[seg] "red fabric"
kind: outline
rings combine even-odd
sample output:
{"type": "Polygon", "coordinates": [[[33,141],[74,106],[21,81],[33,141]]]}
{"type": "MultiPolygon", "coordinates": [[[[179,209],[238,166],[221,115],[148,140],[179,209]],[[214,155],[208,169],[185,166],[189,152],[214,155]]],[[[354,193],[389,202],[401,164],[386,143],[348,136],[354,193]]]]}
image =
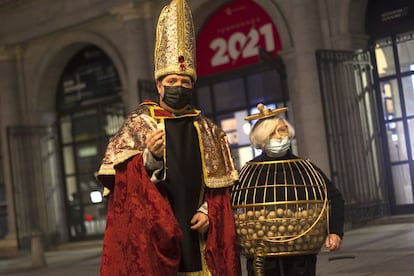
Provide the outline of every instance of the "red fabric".
{"type": "Polygon", "coordinates": [[[206,261],[209,269],[213,276],[241,276],[241,270],[240,257],[239,255],[236,240],[236,233],[233,214],[230,199],[229,188],[220,188],[216,189],[206,189],[205,199],[208,204],[209,229],[206,244],[206,261]]]}
{"type": "Polygon", "coordinates": [[[180,242],[182,238],[181,231],[168,202],[150,180],[142,163],[142,155],[137,155],[132,159],[116,167],[114,191],[111,192],[108,203],[107,220],[100,271],[101,276],[136,276],[143,275],[148,276],[155,275],[172,276],[177,274],[180,258],[180,242]]]}
{"type": "MultiPolygon", "coordinates": [[[[116,167],[115,186],[109,197],[107,216],[107,224],[105,233],[100,276],[137,276],[141,275],[150,276],[175,276],[178,270],[180,258],[180,242],[182,238],[181,231],[168,202],[149,178],[142,163],[142,155],[137,155],[132,159],[116,167]]],[[[240,257],[237,248],[235,227],[228,188],[211,189],[206,188],[205,199],[208,203],[209,220],[210,224],[206,242],[205,256],[208,267],[213,276],[237,276],[241,275],[240,257]]],[[[110,181],[111,178],[102,178],[101,181],[110,181]]]]}

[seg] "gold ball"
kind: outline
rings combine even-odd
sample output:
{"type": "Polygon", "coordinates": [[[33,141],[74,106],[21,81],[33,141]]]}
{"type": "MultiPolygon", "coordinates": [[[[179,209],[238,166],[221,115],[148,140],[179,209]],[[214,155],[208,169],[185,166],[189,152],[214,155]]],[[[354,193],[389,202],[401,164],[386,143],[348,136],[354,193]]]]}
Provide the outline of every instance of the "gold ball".
{"type": "Polygon", "coordinates": [[[256,233],[258,237],[263,237],[264,235],[264,231],[262,230],[258,230],[260,231],[256,231],[258,232],[256,233]]]}
{"type": "Polygon", "coordinates": [[[284,234],[286,231],[286,227],[283,225],[282,225],[278,227],[278,232],[282,234],[284,234]]]}
{"type": "Polygon", "coordinates": [[[268,219],[272,219],[276,218],[276,212],[275,211],[271,211],[267,214],[267,217],[268,219]]]}
{"type": "Polygon", "coordinates": [[[280,208],[278,208],[276,212],[278,218],[279,217],[283,217],[284,213],[284,210],[280,208]]]}

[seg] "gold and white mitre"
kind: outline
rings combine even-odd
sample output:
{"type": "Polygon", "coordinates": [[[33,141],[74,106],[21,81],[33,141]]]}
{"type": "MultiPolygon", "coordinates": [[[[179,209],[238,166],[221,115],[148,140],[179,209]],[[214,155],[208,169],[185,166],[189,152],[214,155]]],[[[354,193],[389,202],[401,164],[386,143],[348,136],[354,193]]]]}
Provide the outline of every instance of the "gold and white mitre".
{"type": "Polygon", "coordinates": [[[170,4],[164,7],[158,19],[156,34],[156,41],[154,54],[155,74],[155,80],[157,80],[161,77],[170,74],[188,75],[195,81],[197,77],[196,71],[195,44],[195,39],[194,26],[191,11],[186,1],[184,0],[172,0],[170,4]]]}

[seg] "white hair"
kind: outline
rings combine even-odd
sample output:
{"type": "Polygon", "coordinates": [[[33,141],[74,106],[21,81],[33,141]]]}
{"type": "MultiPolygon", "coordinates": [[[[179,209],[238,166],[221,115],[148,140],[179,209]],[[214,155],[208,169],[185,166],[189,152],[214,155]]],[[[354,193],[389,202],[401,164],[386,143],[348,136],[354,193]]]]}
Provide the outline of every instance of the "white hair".
{"type": "Polygon", "coordinates": [[[262,119],[255,123],[250,133],[249,137],[252,145],[257,149],[263,149],[268,141],[275,130],[277,125],[282,122],[288,126],[288,137],[293,138],[295,134],[295,130],[293,127],[286,119],[278,117],[273,117],[269,118],[262,119]]]}

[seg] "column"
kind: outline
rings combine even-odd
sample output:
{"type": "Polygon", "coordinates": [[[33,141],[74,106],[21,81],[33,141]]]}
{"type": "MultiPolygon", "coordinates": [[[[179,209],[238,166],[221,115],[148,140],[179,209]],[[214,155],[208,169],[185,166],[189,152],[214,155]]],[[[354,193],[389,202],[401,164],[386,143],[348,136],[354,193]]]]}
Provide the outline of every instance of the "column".
{"type": "Polygon", "coordinates": [[[291,6],[291,18],[290,23],[292,27],[292,32],[294,52],[294,64],[289,66],[295,69],[295,79],[294,83],[290,80],[289,87],[294,87],[290,92],[290,97],[292,104],[293,114],[298,147],[298,152],[301,157],[309,158],[319,166],[324,171],[329,175],[329,162],[327,144],[325,132],[322,106],[315,51],[322,48],[322,37],[318,9],[318,0],[293,0],[291,6]]]}
{"type": "MultiPolygon", "coordinates": [[[[12,184],[8,145],[7,134],[7,127],[13,125],[19,124],[21,118],[19,102],[19,90],[16,53],[11,49],[0,47],[0,126],[1,152],[3,160],[3,169],[8,215],[8,222],[9,232],[3,244],[6,247],[10,250],[14,249],[17,250],[17,239],[14,204],[14,199],[12,191],[12,184]]],[[[0,242],[0,248],[2,247],[0,242]]]]}
{"type": "Polygon", "coordinates": [[[127,72],[128,87],[126,87],[127,93],[125,96],[124,101],[127,105],[127,112],[134,110],[138,105],[139,101],[144,99],[139,99],[137,83],[139,79],[150,80],[154,80],[153,52],[153,48],[155,37],[155,29],[151,31],[150,29],[154,28],[151,20],[153,4],[148,1],[139,5],[131,2],[115,8],[111,10],[111,13],[120,17],[123,22],[125,37],[122,57],[123,56],[126,64],[127,72]]]}

